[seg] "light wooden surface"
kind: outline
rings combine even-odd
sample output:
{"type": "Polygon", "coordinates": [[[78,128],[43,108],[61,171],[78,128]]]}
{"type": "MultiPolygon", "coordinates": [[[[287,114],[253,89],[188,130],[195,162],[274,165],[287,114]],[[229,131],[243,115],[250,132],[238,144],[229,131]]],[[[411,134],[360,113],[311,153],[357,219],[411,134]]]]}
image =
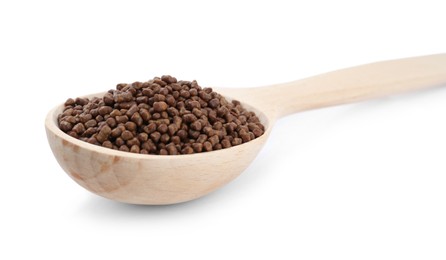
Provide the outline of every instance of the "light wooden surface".
{"type": "Polygon", "coordinates": [[[432,55],[410,58],[378,62],[335,71],[296,81],[269,86],[255,88],[235,89],[221,89],[221,92],[231,96],[239,97],[245,102],[256,106],[271,117],[276,118],[307,110],[360,101],[424,88],[444,85],[446,77],[446,54],[432,55]]]}
{"type": "Polygon", "coordinates": [[[227,149],[200,154],[169,156],[143,155],[117,151],[89,144],[66,135],[57,126],[57,115],[64,108],[60,105],[48,113],[45,123],[48,140],[54,155],[61,166],[76,182],[91,192],[107,198],[123,202],[138,204],[171,204],[187,201],[203,196],[227,183],[244,171],[256,156],[266,141],[276,120],[285,115],[312,109],[359,101],[424,88],[446,85],[446,54],[434,55],[373,63],[332,72],[301,80],[272,86],[246,89],[217,89],[217,91],[228,97],[240,100],[243,104],[257,113],[267,129],[263,136],[245,144],[227,149]]]}

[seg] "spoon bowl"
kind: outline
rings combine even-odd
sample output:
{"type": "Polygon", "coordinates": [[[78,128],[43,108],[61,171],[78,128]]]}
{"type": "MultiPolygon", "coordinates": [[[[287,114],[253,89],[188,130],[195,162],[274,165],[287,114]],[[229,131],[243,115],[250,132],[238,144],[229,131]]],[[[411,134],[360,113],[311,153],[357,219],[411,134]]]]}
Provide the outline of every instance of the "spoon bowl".
{"type": "MultiPolygon", "coordinates": [[[[98,195],[114,200],[127,203],[153,205],[178,203],[195,199],[205,195],[224,185],[235,178],[247,168],[254,159],[265,143],[271,130],[271,125],[264,114],[251,106],[243,104],[248,109],[255,112],[265,127],[265,133],[252,141],[227,149],[209,152],[186,155],[170,155],[166,156],[137,154],[119,151],[90,144],[72,137],[60,130],[57,121],[57,116],[63,111],[64,105],[62,104],[49,111],[45,124],[48,141],[55,157],[62,168],[73,180],[86,189],[98,195]]],[[[85,96],[89,98],[97,96],[103,96],[106,92],[85,96]]]]}
{"type": "MultiPolygon", "coordinates": [[[[58,126],[57,117],[63,110],[63,103],[49,112],[45,121],[47,137],[53,153],[61,167],[73,180],[86,189],[98,195],[114,200],[127,203],[152,205],[180,203],[198,198],[211,192],[231,181],[243,172],[255,158],[265,143],[276,120],[290,114],[307,110],[348,103],[429,87],[440,86],[446,84],[446,53],[426,56],[379,62],[336,71],[297,81],[271,86],[240,89],[215,89],[226,98],[239,100],[245,108],[256,113],[265,128],[265,134],[244,144],[221,150],[187,155],[147,155],[118,151],[90,144],[74,138],[61,131],[58,126]]],[[[85,97],[102,96],[106,92],[87,96],[85,97]]]]}

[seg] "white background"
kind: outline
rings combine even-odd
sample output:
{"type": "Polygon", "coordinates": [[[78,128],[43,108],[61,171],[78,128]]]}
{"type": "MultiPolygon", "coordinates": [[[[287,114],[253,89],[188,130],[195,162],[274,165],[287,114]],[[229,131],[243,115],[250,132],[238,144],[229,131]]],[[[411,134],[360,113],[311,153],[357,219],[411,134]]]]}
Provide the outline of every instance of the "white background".
{"type": "Polygon", "coordinates": [[[294,115],[278,122],[267,144],[252,165],[235,181],[202,199],[173,206],[135,206],[116,203],[91,194],[72,181],[59,167],[48,146],[43,125],[46,112],[69,97],[108,90],[121,82],[143,81],[162,74],[170,74],[185,80],[197,79],[201,86],[236,87],[251,87],[294,80],[337,69],[380,60],[446,52],[446,14],[441,1],[274,1],[139,1],[0,1],[0,75],[1,135],[0,259],[259,259],[446,259],[446,88],[442,88],[294,115]]]}

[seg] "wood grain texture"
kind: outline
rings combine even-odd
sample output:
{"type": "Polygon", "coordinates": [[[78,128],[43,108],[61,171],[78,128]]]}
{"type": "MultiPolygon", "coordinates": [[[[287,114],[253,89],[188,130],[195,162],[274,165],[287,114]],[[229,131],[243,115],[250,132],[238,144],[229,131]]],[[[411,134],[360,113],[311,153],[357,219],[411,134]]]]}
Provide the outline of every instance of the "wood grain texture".
{"type": "Polygon", "coordinates": [[[446,54],[437,54],[425,56],[378,62],[354,67],[335,71],[296,81],[262,87],[241,89],[222,89],[227,95],[238,97],[247,103],[256,106],[271,117],[278,118],[291,114],[307,110],[355,102],[426,88],[444,85],[446,81],[446,54]]]}
{"type": "MultiPolygon", "coordinates": [[[[63,110],[63,104],[56,107],[48,113],[45,123],[48,140],[54,155],[61,166],[73,180],[91,192],[110,199],[133,204],[173,204],[199,198],[231,181],[244,171],[254,159],[266,141],[276,120],[289,114],[312,109],[348,103],[430,87],[446,85],[446,54],[434,55],[374,63],[336,71],[297,81],[272,86],[242,89],[216,89],[220,93],[230,98],[240,100],[244,106],[257,113],[266,130],[264,135],[252,141],[232,148],[198,154],[167,156],[134,154],[96,146],[71,137],[61,131],[57,125],[57,115],[63,110]]],[[[88,97],[103,96],[103,92],[88,97]]]]}

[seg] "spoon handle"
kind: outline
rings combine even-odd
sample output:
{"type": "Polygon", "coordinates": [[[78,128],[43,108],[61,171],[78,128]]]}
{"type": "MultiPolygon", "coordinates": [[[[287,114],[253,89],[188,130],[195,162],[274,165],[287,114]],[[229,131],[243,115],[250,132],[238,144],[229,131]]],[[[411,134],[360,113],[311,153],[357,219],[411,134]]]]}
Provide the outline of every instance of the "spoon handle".
{"type": "Polygon", "coordinates": [[[446,85],[446,53],[426,56],[416,57],[378,62],[340,70],[327,73],[297,81],[270,86],[251,89],[245,95],[261,108],[278,118],[294,113],[307,110],[360,101],[424,88],[446,85]]]}

